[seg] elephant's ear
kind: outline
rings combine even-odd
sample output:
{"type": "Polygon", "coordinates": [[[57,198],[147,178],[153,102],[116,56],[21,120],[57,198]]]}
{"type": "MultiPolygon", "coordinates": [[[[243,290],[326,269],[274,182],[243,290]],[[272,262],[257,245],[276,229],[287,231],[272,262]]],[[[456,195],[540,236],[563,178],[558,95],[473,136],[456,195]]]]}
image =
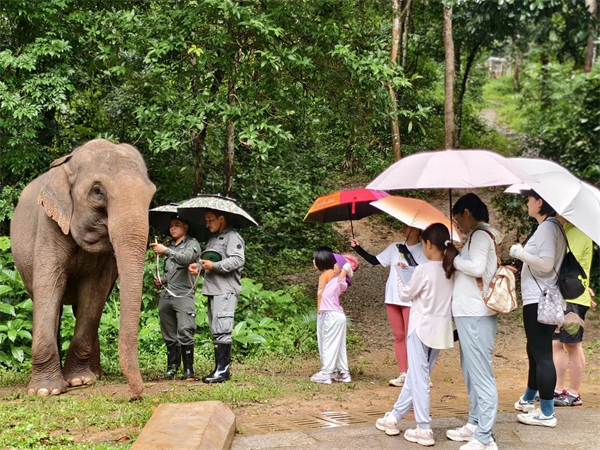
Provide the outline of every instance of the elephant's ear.
{"type": "MultiPolygon", "coordinates": [[[[59,158],[55,160],[50,164],[50,168],[54,168],[59,166],[67,162],[71,159],[72,155],[72,153],[67,155],[66,155],[59,158]]],[[[78,148],[74,150],[74,151],[78,150],[78,148]]]]}
{"type": "MultiPolygon", "coordinates": [[[[64,234],[68,235],[70,228],[70,223],[73,211],[73,204],[70,192],[71,188],[69,178],[66,169],[60,166],[52,168],[46,175],[46,179],[38,196],[38,204],[42,204],[47,215],[55,221],[56,221],[64,234]]],[[[53,164],[60,160],[56,160],[53,164]]]]}

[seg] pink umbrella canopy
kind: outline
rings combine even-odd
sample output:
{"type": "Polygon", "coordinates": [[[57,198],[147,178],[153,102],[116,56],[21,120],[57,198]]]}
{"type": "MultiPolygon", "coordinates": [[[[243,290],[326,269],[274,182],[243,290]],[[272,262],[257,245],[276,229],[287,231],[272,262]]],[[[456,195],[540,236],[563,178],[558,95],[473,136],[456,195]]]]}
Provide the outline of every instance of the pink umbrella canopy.
{"type": "Polygon", "coordinates": [[[417,153],[404,158],[393,164],[368,185],[368,189],[394,190],[405,189],[435,189],[439,188],[456,189],[466,189],[506,185],[521,183],[536,183],[535,179],[524,170],[508,159],[496,153],[485,150],[443,150],[417,153]]]}

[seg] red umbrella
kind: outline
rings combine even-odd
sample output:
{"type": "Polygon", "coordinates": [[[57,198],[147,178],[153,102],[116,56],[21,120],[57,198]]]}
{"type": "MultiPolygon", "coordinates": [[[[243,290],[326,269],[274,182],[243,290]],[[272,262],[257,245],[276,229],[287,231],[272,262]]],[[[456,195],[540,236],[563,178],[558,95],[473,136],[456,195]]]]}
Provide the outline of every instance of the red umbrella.
{"type": "Polygon", "coordinates": [[[373,214],[380,213],[382,211],[369,203],[375,201],[390,195],[385,192],[377,190],[364,189],[343,190],[324,196],[317,198],[303,220],[322,223],[329,222],[349,220],[353,234],[352,220],[358,220],[373,214]]]}

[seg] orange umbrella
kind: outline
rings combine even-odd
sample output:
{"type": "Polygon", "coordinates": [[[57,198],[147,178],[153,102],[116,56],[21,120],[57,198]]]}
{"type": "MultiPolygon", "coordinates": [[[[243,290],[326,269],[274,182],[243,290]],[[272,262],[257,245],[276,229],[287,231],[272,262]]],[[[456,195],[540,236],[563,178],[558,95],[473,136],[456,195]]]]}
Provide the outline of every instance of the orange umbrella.
{"type": "MultiPolygon", "coordinates": [[[[442,223],[451,231],[451,223],[444,213],[439,210],[425,201],[413,198],[394,196],[389,196],[373,202],[370,204],[392,216],[411,227],[423,229],[434,223],[442,223]]],[[[455,234],[452,235],[453,240],[460,242],[460,237],[455,234]]]]}

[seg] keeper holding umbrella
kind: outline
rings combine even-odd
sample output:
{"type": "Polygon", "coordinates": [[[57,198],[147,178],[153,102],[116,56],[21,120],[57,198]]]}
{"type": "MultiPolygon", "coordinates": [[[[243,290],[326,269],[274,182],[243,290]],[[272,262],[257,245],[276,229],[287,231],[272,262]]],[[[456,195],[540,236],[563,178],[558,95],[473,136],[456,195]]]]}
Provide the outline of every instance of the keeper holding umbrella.
{"type": "Polygon", "coordinates": [[[191,213],[198,214],[199,210],[203,211],[207,229],[213,234],[208,241],[199,263],[189,265],[189,272],[194,275],[204,270],[204,282],[201,294],[208,298],[208,316],[210,331],[213,337],[215,352],[215,369],[201,380],[206,383],[220,383],[230,379],[232,333],[234,325],[234,315],[241,288],[241,274],[245,261],[245,242],[234,228],[253,225],[257,223],[230,198],[218,196],[200,196],[181,205],[179,211],[184,214],[188,206],[191,213]]]}
{"type": "Polygon", "coordinates": [[[188,235],[189,224],[175,213],[170,218],[169,230],[172,240],[168,247],[157,242],[150,244],[154,252],[158,255],[164,255],[165,259],[163,277],[158,276],[154,278],[155,285],[161,288],[159,304],[159,311],[161,331],[166,344],[168,353],[167,364],[167,371],[164,378],[174,378],[177,372],[182,358],[183,359],[184,377],[187,381],[194,381],[193,365],[194,361],[194,348],[196,324],[196,317],[194,300],[197,280],[192,278],[186,270],[190,263],[197,260],[200,253],[200,246],[197,240],[188,235]]]}

